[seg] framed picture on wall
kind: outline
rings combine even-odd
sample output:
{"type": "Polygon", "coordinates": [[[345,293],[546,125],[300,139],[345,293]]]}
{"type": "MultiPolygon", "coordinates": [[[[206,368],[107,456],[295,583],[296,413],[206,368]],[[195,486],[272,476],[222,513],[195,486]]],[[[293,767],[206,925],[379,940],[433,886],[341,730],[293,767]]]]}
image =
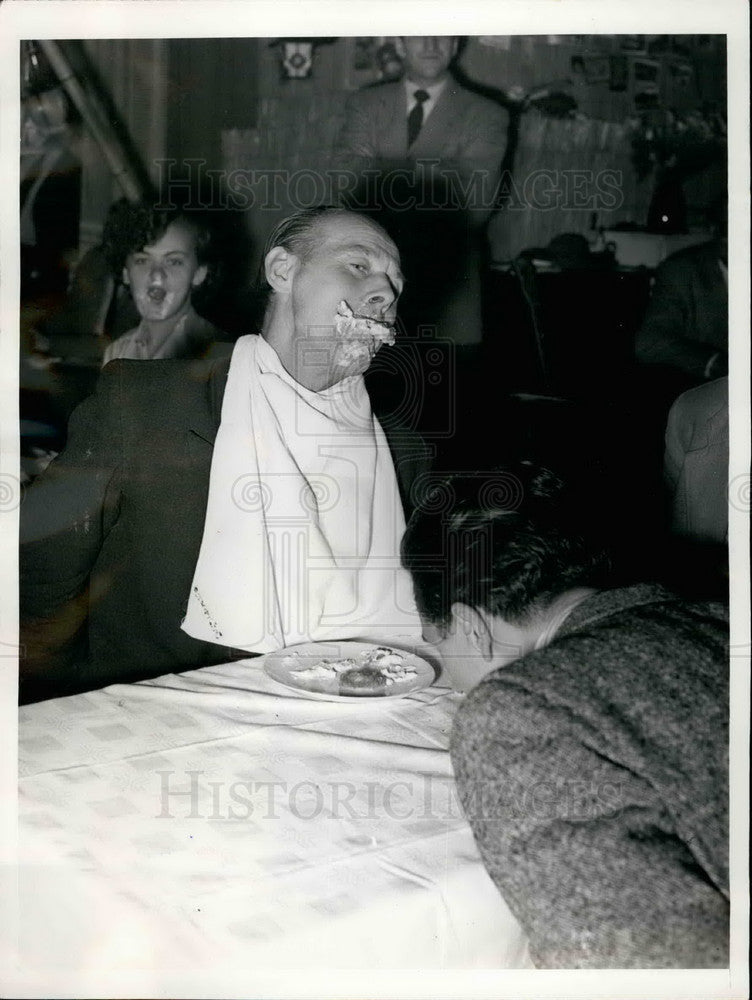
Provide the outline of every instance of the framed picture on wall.
{"type": "Polygon", "coordinates": [[[652,84],[657,89],[660,77],[661,64],[658,60],[638,59],[632,60],[632,77],[635,84],[640,85],[640,89],[645,90],[649,90],[652,84]]]}

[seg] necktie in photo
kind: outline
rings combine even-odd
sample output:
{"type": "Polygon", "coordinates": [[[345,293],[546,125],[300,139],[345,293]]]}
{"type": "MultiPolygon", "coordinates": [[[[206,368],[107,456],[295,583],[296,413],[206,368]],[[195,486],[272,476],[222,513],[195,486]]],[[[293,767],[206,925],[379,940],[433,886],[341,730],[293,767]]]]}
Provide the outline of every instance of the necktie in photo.
{"type": "Polygon", "coordinates": [[[409,114],[407,119],[408,135],[408,146],[411,146],[417,138],[423,124],[424,112],[423,106],[424,102],[428,100],[430,96],[425,90],[419,89],[413,95],[416,102],[409,114]]]}

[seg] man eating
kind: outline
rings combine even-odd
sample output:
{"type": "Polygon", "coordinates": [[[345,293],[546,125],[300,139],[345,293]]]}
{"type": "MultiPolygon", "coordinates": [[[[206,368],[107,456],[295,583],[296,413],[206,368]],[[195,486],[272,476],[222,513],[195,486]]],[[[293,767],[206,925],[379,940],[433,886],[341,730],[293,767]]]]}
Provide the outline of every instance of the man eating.
{"type": "Polygon", "coordinates": [[[362,377],[376,351],[391,338],[402,282],[398,249],[375,222],[338,208],[317,208],[287,218],[269,238],[263,266],[268,298],[261,333],[238,339],[231,358],[197,361],[113,362],[104,369],[96,393],[72,415],[67,448],[28,493],[22,505],[20,579],[22,619],[21,689],[25,700],[204,666],[305,641],[338,638],[393,639],[419,636],[409,576],[399,565],[398,547],[404,524],[402,501],[426,460],[426,450],[416,438],[390,431],[388,441],[371,408],[362,377]]]}

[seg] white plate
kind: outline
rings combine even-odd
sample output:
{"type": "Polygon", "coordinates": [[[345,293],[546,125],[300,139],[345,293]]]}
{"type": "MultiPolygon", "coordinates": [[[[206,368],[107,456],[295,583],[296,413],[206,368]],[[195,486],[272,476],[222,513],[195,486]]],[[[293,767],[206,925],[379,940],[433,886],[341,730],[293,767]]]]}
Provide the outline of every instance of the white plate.
{"type": "Polygon", "coordinates": [[[427,661],[412,653],[394,648],[373,643],[343,640],[327,642],[314,642],[288,647],[264,656],[264,668],[267,674],[278,683],[316,699],[349,702],[382,702],[386,699],[403,697],[430,686],[435,679],[435,670],[427,661]],[[377,685],[360,688],[357,694],[352,691],[343,694],[339,694],[339,682],[336,676],[331,679],[298,675],[293,672],[317,666],[324,661],[339,661],[345,659],[356,659],[359,667],[365,665],[367,657],[378,649],[386,649],[403,657],[400,665],[416,672],[405,679],[398,679],[386,685],[377,685]]]}

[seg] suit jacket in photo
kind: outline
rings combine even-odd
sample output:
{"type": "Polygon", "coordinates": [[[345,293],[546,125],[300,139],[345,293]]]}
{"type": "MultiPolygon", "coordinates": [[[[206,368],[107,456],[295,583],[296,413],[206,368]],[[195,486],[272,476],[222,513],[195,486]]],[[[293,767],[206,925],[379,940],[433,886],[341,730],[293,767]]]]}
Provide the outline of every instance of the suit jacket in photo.
{"type": "MultiPolygon", "coordinates": [[[[194,639],[181,630],[203,533],[213,447],[219,424],[230,358],[209,360],[114,361],[103,370],[94,393],[72,414],[67,447],[26,493],[21,508],[20,590],[21,612],[21,698],[27,700],[201,667],[250,654],[194,639]]],[[[394,429],[388,419],[381,419],[394,459],[403,504],[407,504],[413,479],[428,468],[428,451],[416,433],[394,429]]]]}
{"type": "Polygon", "coordinates": [[[418,160],[440,160],[443,169],[457,168],[467,178],[475,169],[487,173],[490,181],[489,192],[496,186],[506,146],[508,119],[507,111],[492,101],[471,92],[450,77],[413,145],[407,146],[407,98],[405,85],[401,81],[363,89],[352,94],[347,103],[344,123],[335,146],[335,164],[352,169],[376,168],[384,171],[404,167],[418,160]]]}

